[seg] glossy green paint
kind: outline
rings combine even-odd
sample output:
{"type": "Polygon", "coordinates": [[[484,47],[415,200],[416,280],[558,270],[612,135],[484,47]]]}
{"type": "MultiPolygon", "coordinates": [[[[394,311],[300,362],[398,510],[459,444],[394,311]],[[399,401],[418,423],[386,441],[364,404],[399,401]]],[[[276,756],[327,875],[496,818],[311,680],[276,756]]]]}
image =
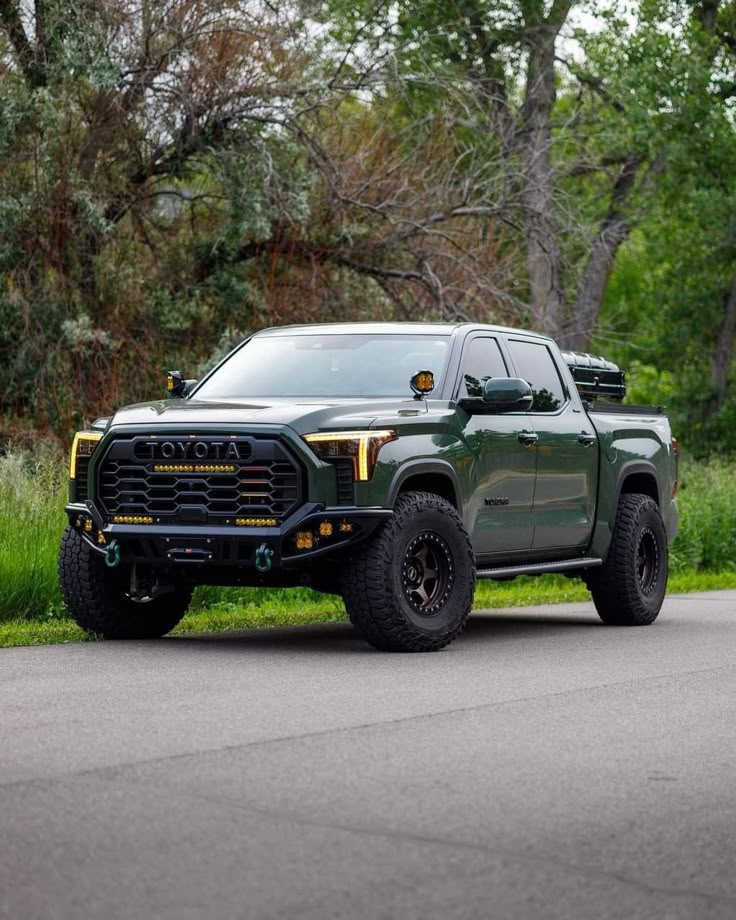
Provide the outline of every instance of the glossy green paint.
{"type": "Polygon", "coordinates": [[[446,369],[430,398],[414,399],[407,380],[407,398],[387,399],[222,400],[217,402],[198,400],[196,392],[181,401],[164,399],[121,409],[112,419],[90,464],[88,490],[93,501],[97,463],[110,439],[121,434],[155,433],[160,436],[218,433],[276,434],[286,439],[306,470],[308,500],[329,507],[337,503],[335,469],[318,459],[302,439],[305,434],[320,431],[394,429],[399,437],[381,448],[372,480],[354,484],[355,504],[360,507],[391,508],[400,489],[429,488],[441,481],[444,490],[451,493],[471,536],[478,561],[511,559],[522,561],[561,559],[584,555],[606,557],[619,495],[628,474],[647,478],[657,493],[670,540],[677,528],[677,506],[672,500],[675,466],[667,417],[640,416],[621,408],[620,414],[587,412],[555,344],[545,337],[489,325],[349,324],[339,326],[305,326],[263,331],[259,335],[380,332],[449,335],[453,341],[446,369]],[[566,390],[566,403],[554,413],[471,411],[459,399],[465,341],[477,333],[497,340],[511,377],[517,376],[507,345],[508,336],[548,345],[566,390]]]}

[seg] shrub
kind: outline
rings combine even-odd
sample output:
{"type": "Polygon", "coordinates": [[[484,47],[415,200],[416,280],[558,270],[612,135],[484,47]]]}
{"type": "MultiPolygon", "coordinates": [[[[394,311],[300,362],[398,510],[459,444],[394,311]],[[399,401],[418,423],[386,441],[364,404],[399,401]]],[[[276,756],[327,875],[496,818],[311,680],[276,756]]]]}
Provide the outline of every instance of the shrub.
{"type": "Polygon", "coordinates": [[[719,571],[736,568],[736,479],[733,468],[733,461],[714,458],[707,462],[698,463],[691,461],[682,463],[680,491],[678,501],[680,516],[680,529],[671,549],[671,567],[675,572],[690,569],[709,571],[719,571]]]}

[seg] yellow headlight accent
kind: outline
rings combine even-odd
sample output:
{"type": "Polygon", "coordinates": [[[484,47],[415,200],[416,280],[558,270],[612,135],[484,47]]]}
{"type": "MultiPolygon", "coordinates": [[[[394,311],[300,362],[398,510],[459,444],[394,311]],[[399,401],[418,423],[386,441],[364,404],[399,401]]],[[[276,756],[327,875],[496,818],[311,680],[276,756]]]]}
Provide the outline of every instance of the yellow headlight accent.
{"type": "Polygon", "coordinates": [[[340,532],[345,533],[350,533],[354,530],[354,526],[351,522],[342,521],[339,526],[340,532]]]}
{"type": "Polygon", "coordinates": [[[236,526],[249,527],[273,527],[278,526],[278,520],[274,518],[267,518],[236,518],[235,522],[236,526]]]}
{"type": "Polygon", "coordinates": [[[383,445],[398,438],[394,430],[360,430],[362,431],[322,432],[304,435],[304,439],[321,459],[328,461],[339,459],[353,459],[354,481],[369,481],[373,473],[378,452],[383,445]]]}
{"type": "Polygon", "coordinates": [[[332,536],[333,532],[333,525],[331,521],[321,521],[319,528],[319,535],[323,537],[328,537],[332,536]]]}
{"type": "Polygon", "coordinates": [[[70,460],[70,479],[76,479],[77,456],[91,456],[95,449],[98,443],[103,437],[102,433],[80,431],[75,434],[72,445],[70,460]]]}

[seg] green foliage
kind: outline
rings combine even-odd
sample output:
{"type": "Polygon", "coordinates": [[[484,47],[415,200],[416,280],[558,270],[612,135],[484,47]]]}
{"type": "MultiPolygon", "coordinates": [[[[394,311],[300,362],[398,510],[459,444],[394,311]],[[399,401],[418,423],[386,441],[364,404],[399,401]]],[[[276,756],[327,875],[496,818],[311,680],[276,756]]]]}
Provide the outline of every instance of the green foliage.
{"type": "MultiPolygon", "coordinates": [[[[65,439],[87,419],[160,392],[161,371],[172,366],[200,376],[240,331],[280,323],[342,319],[432,318],[445,312],[517,325],[528,323],[530,302],[523,194],[526,80],[536,60],[541,19],[566,6],[534,0],[454,0],[450,2],[309,0],[294,4],[95,4],[47,0],[23,13],[29,39],[38,52],[29,65],[16,53],[0,12],[0,354],[3,358],[0,413],[10,434],[48,430],[65,439]],[[452,223],[442,213],[457,207],[483,213],[452,223]],[[43,30],[35,30],[36,9],[43,10],[43,30]]],[[[589,26],[589,6],[575,1],[556,48],[559,63],[550,144],[561,281],[573,332],[576,291],[593,241],[611,212],[634,227],[613,263],[603,307],[590,349],[619,361],[628,374],[630,401],[665,403],[677,433],[693,453],[736,452],[736,404],[732,357],[724,391],[713,385],[712,363],[728,293],[736,272],[735,0],[722,0],[710,29],[705,4],[674,0],[615,1],[595,6],[596,25],[589,26]],[[638,170],[630,195],[615,198],[616,183],[632,161],[638,170]]]]}
{"type": "Polygon", "coordinates": [[[21,616],[28,616],[41,620],[61,615],[62,607],[57,580],[58,551],[61,529],[63,524],[68,474],[60,461],[52,453],[35,460],[21,453],[0,456],[0,621],[21,616]]]}
{"type": "Polygon", "coordinates": [[[680,492],[678,502],[681,518],[680,530],[671,550],[671,563],[673,571],[697,570],[718,571],[736,569],[736,478],[733,472],[733,459],[714,459],[706,464],[690,461],[682,464],[680,492]]]}
{"type": "Polygon", "coordinates": [[[627,403],[642,405],[667,405],[675,390],[675,381],[674,376],[669,370],[660,371],[656,366],[644,363],[636,359],[628,363],[626,373],[627,397],[627,403]]]}

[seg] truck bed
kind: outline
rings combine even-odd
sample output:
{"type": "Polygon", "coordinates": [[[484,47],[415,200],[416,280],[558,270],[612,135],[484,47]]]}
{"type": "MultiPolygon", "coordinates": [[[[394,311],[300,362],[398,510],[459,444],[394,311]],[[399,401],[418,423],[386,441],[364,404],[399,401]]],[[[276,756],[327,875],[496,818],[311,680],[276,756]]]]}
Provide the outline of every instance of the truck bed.
{"type": "Polygon", "coordinates": [[[651,416],[662,416],[666,414],[666,409],[662,406],[634,405],[605,402],[595,402],[583,401],[587,412],[594,414],[598,413],[605,414],[651,416]]]}

